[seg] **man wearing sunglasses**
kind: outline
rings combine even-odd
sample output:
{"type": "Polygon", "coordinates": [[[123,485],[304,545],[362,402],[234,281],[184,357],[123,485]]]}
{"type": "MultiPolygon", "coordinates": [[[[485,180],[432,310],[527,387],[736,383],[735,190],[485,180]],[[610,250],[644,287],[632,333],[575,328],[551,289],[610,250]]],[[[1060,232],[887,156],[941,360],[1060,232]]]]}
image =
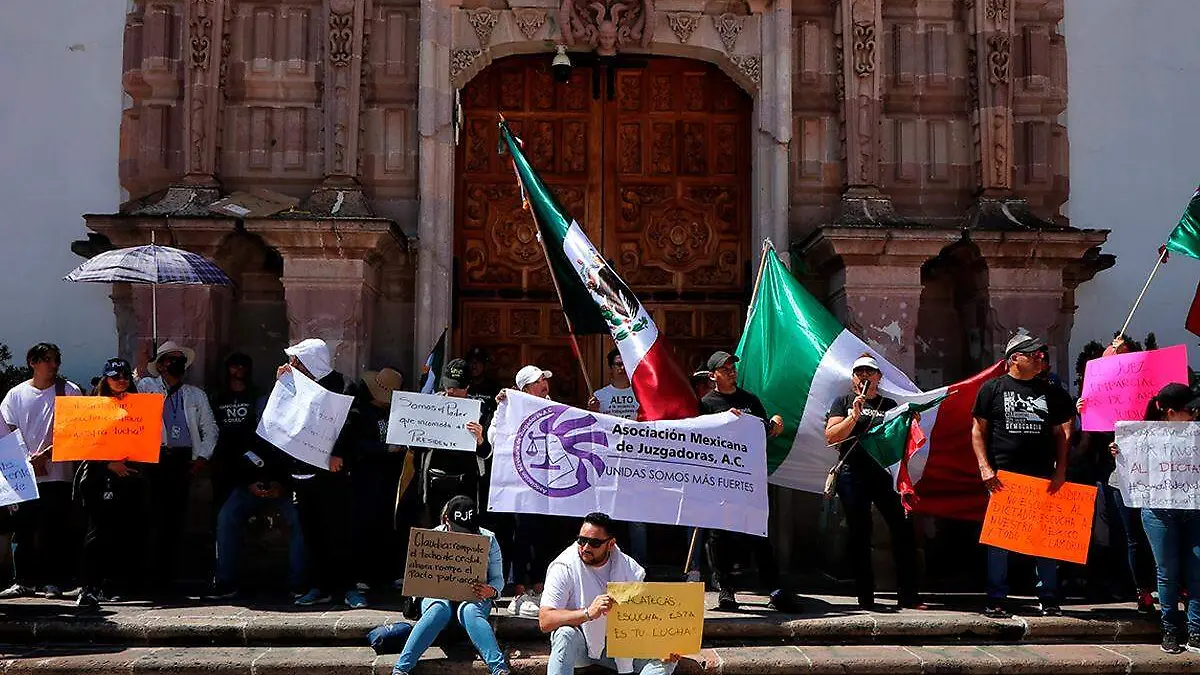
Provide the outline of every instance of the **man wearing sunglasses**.
{"type": "MultiPolygon", "coordinates": [[[[1066,392],[1039,375],[1044,371],[1047,351],[1045,343],[1035,336],[1021,333],[1009,340],[1005,350],[1009,373],[983,383],[979,391],[974,405],[972,439],[982,481],[990,494],[1004,488],[996,472],[1002,470],[1051,480],[1049,492],[1057,492],[1066,481],[1069,430],[1075,408],[1066,392]]],[[[1008,550],[988,547],[986,617],[1006,618],[1008,550]]],[[[1036,561],[1037,589],[1043,615],[1060,615],[1056,561],[1039,557],[1036,561]]]]}
{"type": "Polygon", "coordinates": [[[666,661],[651,659],[614,659],[607,656],[605,645],[608,614],[616,602],[606,592],[608,583],[644,581],[646,570],[617,546],[613,533],[614,525],[610,517],[602,513],[593,513],[585,516],[574,544],[566,548],[548,567],[538,615],[539,626],[543,632],[551,634],[551,651],[546,669],[547,675],[571,675],[576,667],[595,665],[620,673],[639,673],[643,675],[669,675],[675,670],[678,655],[666,661]]]}

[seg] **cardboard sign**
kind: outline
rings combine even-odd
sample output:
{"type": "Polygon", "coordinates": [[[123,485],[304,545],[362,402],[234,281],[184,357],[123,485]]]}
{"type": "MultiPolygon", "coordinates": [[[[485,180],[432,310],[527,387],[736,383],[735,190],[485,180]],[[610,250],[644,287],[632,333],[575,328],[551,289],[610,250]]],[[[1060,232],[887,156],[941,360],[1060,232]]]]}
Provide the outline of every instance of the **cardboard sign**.
{"type": "Polygon", "coordinates": [[[481,414],[481,402],[477,399],[395,391],[392,396],[386,441],[391,444],[464,451],[475,451],[477,446],[475,437],[465,428],[468,422],[478,422],[481,414]]]}
{"type": "Polygon", "coordinates": [[[85,460],[116,461],[126,460],[157,464],[162,443],[162,433],[164,396],[160,394],[128,394],[118,399],[107,396],[72,396],[56,397],[51,456],[54,462],[85,460]]]}
{"type": "Polygon", "coordinates": [[[297,370],[289,370],[278,379],[269,397],[256,431],[257,435],[291,456],[318,468],[328,470],[331,453],[349,413],[354,397],[330,392],[297,370]]]}
{"type": "Polygon", "coordinates": [[[1116,421],[1135,421],[1143,419],[1147,403],[1165,385],[1174,382],[1188,383],[1187,354],[1184,344],[1155,350],[1115,355],[1091,360],[1086,364],[1083,389],[1081,396],[1085,403],[1082,412],[1082,428],[1086,431],[1113,431],[1116,421]]]}
{"type": "Polygon", "coordinates": [[[1200,422],[1144,422],[1118,422],[1115,429],[1116,443],[1119,449],[1116,458],[1118,483],[1126,505],[1133,508],[1200,509],[1200,422]]]}
{"type": "Polygon", "coordinates": [[[0,438],[0,508],[19,503],[39,498],[39,493],[34,471],[28,456],[28,452],[20,431],[15,430],[0,438]]]}
{"type": "Polygon", "coordinates": [[[1067,483],[1053,496],[1047,492],[1050,481],[1000,470],[997,475],[1003,486],[1002,490],[991,494],[980,539],[980,543],[1028,555],[1082,564],[1086,563],[1091,534],[1097,487],[1067,483]]]}
{"type": "Polygon", "coordinates": [[[422,598],[437,598],[458,601],[472,601],[477,600],[473,587],[475,583],[487,583],[488,559],[490,544],[488,536],[481,535],[411,528],[402,594],[407,596],[422,598]]]}
{"type": "Polygon", "coordinates": [[[704,614],[704,583],[663,583],[625,582],[608,584],[607,592],[617,602],[607,616],[606,648],[608,656],[613,658],[664,659],[673,654],[684,655],[698,653],[701,648],[704,614]]]}

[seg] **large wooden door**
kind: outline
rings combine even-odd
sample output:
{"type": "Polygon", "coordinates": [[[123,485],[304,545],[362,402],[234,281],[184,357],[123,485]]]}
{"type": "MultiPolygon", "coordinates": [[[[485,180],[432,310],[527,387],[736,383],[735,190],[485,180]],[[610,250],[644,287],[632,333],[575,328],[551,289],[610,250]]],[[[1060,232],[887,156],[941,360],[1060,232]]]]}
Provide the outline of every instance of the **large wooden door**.
{"type": "MultiPolygon", "coordinates": [[[[456,166],[455,296],[457,300],[454,334],[458,354],[478,344],[491,350],[497,375],[507,384],[520,366],[531,362],[555,372],[555,398],[578,403],[585,399],[584,388],[531,217],[523,209],[510,162],[498,154],[497,111],[503,112],[533,165],[651,312],[686,368],[693,368],[713,349],[733,349],[740,334],[748,292],[750,125],[751,103],[748,96],[713,65],[683,59],[653,58],[608,72],[592,72],[602,66],[576,67],[568,84],[554,82],[546,55],[500,59],[479,75],[462,91],[464,122],[456,166]]],[[[613,345],[606,336],[589,336],[579,341],[595,387],[604,385],[603,356],[613,345]]]]}

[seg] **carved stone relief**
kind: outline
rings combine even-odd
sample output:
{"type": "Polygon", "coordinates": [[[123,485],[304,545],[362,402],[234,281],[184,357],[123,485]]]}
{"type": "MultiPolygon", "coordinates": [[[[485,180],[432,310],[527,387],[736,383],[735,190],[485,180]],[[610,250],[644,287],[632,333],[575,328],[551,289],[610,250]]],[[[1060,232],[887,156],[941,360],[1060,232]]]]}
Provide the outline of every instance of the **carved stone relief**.
{"type": "Polygon", "coordinates": [[[540,9],[524,8],[515,8],[513,11],[516,24],[523,35],[529,40],[533,40],[546,22],[546,12],[540,9]]]}
{"type": "Polygon", "coordinates": [[[583,0],[564,0],[558,12],[558,21],[563,40],[569,46],[575,47],[584,46],[594,48],[599,56],[613,56],[621,49],[632,45],[649,46],[654,28],[654,10],[649,0],[598,0],[588,3],[583,0]]]}
{"type": "Polygon", "coordinates": [[[738,38],[744,26],[744,17],[730,13],[726,13],[719,16],[713,16],[712,19],[714,27],[718,34],[724,47],[726,54],[732,55],[738,38]]]}
{"type": "Polygon", "coordinates": [[[988,55],[989,83],[994,86],[1008,83],[1011,57],[1011,40],[1008,34],[993,34],[987,40],[989,51],[988,55]]]}
{"type": "Polygon", "coordinates": [[[481,49],[485,49],[489,46],[493,30],[498,21],[497,14],[487,7],[482,7],[472,11],[467,12],[469,22],[473,29],[479,41],[479,45],[481,49]]]}
{"type": "Polygon", "coordinates": [[[689,42],[698,27],[701,14],[692,12],[672,12],[667,14],[669,26],[674,34],[681,44],[685,44],[689,42]]]}
{"type": "Polygon", "coordinates": [[[476,60],[482,56],[484,50],[478,49],[460,49],[453,52],[451,56],[450,73],[452,79],[456,78],[462,73],[472,66],[476,60]]]}
{"type": "Polygon", "coordinates": [[[345,67],[349,65],[352,59],[353,26],[354,22],[353,9],[353,3],[337,2],[331,3],[329,19],[329,58],[330,64],[336,67],[345,67]]]}
{"type": "Polygon", "coordinates": [[[875,70],[875,28],[872,22],[866,21],[856,21],[853,25],[853,39],[854,71],[860,78],[870,76],[875,70]]]}
{"type": "Polygon", "coordinates": [[[746,75],[748,79],[756,85],[761,84],[761,59],[757,56],[732,56],[731,59],[741,72],[746,75]]]}
{"type": "Polygon", "coordinates": [[[989,20],[997,22],[1006,22],[1008,18],[1009,12],[1008,0],[987,0],[986,11],[986,16],[989,20]]]}

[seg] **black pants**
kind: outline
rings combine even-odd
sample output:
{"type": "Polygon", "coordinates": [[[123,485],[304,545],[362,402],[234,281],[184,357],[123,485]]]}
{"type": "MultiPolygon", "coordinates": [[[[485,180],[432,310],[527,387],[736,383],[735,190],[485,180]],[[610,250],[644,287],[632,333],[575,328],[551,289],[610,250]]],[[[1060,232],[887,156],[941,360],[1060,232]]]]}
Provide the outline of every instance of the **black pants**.
{"type": "Polygon", "coordinates": [[[161,593],[171,591],[171,587],[178,579],[179,547],[186,524],[186,518],[190,495],[192,455],[192,448],[162,448],[159,461],[150,473],[151,511],[153,538],[150,579],[154,590],[161,593]]]}
{"type": "Polygon", "coordinates": [[[95,591],[99,590],[131,592],[143,577],[144,571],[146,529],[142,522],[146,512],[147,487],[145,478],[136,475],[123,478],[114,477],[85,490],[83,504],[87,525],[82,549],[80,582],[83,587],[95,591]]]}
{"type": "Polygon", "coordinates": [[[887,525],[891,535],[891,546],[896,570],[899,601],[904,605],[917,601],[916,546],[914,530],[911,521],[907,519],[899,497],[892,485],[890,475],[880,467],[854,466],[847,464],[837,479],[837,492],[845,512],[848,528],[848,555],[856,578],[856,594],[860,604],[873,604],[875,586],[871,554],[873,521],[870,507],[874,504],[887,525]]]}
{"type": "Polygon", "coordinates": [[[308,554],[308,582],[310,586],[329,592],[341,593],[350,589],[358,579],[358,571],[350,545],[352,539],[350,518],[351,482],[347,474],[321,471],[311,478],[293,480],[296,504],[308,554]]]}
{"type": "Polygon", "coordinates": [[[14,583],[32,587],[47,585],[55,585],[62,589],[68,586],[75,571],[73,561],[77,560],[77,547],[72,554],[72,547],[78,545],[72,515],[72,483],[64,481],[39,483],[39,499],[18,504],[13,522],[15,547],[13,554],[14,583]]]}
{"type": "Polygon", "coordinates": [[[350,546],[353,553],[353,581],[365,581],[373,588],[391,582],[396,576],[407,549],[398,549],[398,539],[393,523],[393,511],[403,455],[397,454],[357,464],[351,471],[350,480],[352,488],[351,509],[351,537],[350,546]]]}
{"type": "Polygon", "coordinates": [[[753,552],[759,576],[759,584],[771,592],[780,588],[780,577],[771,542],[768,538],[720,530],[707,530],[705,548],[712,577],[712,584],[718,590],[735,591],[732,578],[732,568],[737,553],[748,548],[753,552]]]}

